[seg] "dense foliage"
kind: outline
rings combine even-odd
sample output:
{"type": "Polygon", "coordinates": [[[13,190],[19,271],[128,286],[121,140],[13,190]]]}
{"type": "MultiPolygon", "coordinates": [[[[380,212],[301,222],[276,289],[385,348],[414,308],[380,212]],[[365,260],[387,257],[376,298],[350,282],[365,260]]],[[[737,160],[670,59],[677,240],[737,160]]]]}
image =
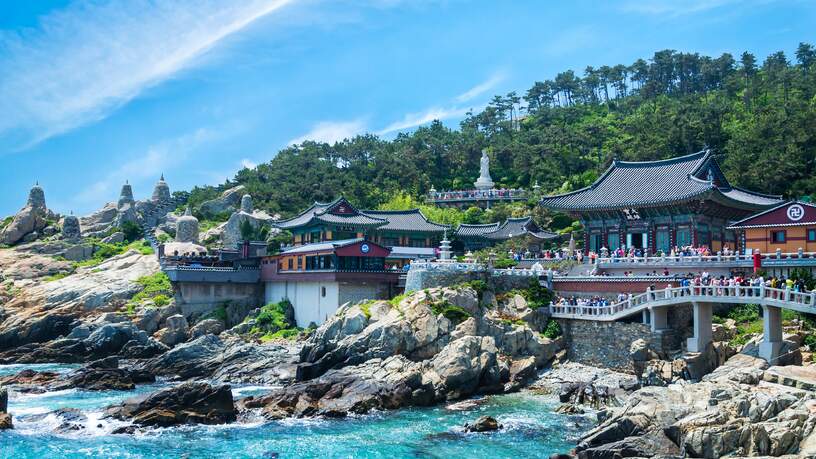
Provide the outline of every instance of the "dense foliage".
{"type": "MultiPolygon", "coordinates": [[[[632,64],[585,68],[581,76],[570,70],[558,74],[554,79],[537,82],[522,96],[515,93],[495,97],[480,113],[469,113],[457,131],[436,122],[388,141],[366,134],[331,145],[309,141],[283,149],[271,162],[239,171],[234,179],[218,187],[194,188],[189,195],[193,206],[236,184],[244,184],[258,206],[288,217],[316,201],[328,201],[342,194],[362,208],[390,207],[424,195],[432,186],[439,190],[469,188],[478,175],[480,151],[485,147],[491,157],[491,172],[498,186],[531,188],[537,182],[545,193],[569,191],[590,184],[614,159],[654,160],[695,152],[707,147],[719,154],[728,177],[738,186],[797,198],[816,192],[816,96],[816,52],[810,44],[801,43],[792,61],[782,52],[771,54],[761,64],[747,51],[737,58],[727,53],[715,58],[670,50],[657,51],[649,61],[640,59],[632,64]]],[[[441,213],[432,216],[444,222],[499,220],[500,215],[474,215],[467,216],[441,213]]],[[[538,222],[550,223],[539,208],[538,222]]]]}

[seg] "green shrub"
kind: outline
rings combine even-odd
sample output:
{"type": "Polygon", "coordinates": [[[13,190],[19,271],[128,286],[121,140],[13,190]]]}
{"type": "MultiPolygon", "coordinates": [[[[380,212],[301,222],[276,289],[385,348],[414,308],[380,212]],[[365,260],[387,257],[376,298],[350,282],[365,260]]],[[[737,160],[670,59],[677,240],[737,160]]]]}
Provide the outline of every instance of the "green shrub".
{"type": "Polygon", "coordinates": [[[0,221],[0,229],[2,229],[9,225],[13,220],[13,216],[8,216],[1,220],[0,221]]]}
{"type": "Polygon", "coordinates": [[[49,276],[44,279],[45,282],[50,282],[62,279],[71,275],[73,273],[71,272],[61,272],[53,275],[49,276]]]}
{"type": "Polygon", "coordinates": [[[445,300],[445,301],[431,303],[429,306],[435,315],[441,314],[455,324],[460,323],[472,316],[468,312],[459,306],[454,305],[445,300]]]}
{"type": "Polygon", "coordinates": [[[725,319],[717,315],[712,315],[712,323],[717,324],[723,324],[725,323],[725,319]]]}
{"type": "Polygon", "coordinates": [[[266,332],[275,332],[279,330],[292,328],[295,324],[288,322],[286,318],[286,308],[291,306],[290,300],[284,300],[278,303],[271,303],[262,307],[260,312],[255,319],[258,326],[263,328],[266,332]]]}
{"type": "Polygon", "coordinates": [[[553,292],[542,286],[537,278],[530,279],[530,281],[528,288],[524,290],[524,296],[530,308],[534,310],[543,307],[549,306],[554,297],[553,292]]]}
{"type": "Polygon", "coordinates": [[[496,260],[495,259],[493,266],[497,269],[507,269],[515,266],[519,263],[514,260],[507,258],[501,258],[496,260]]]}
{"type": "Polygon", "coordinates": [[[122,223],[118,229],[124,234],[125,241],[132,242],[142,238],[142,230],[140,226],[133,222],[128,221],[122,223]]]}
{"type": "Polygon", "coordinates": [[[759,318],[759,306],[755,304],[747,304],[734,307],[728,314],[728,318],[732,319],[739,324],[740,323],[753,322],[759,318]]]}
{"type": "Polygon", "coordinates": [[[562,335],[562,330],[559,324],[556,320],[549,319],[546,327],[544,332],[542,333],[544,337],[550,339],[554,339],[562,335]]]}
{"type": "Polygon", "coordinates": [[[132,297],[131,301],[135,302],[139,302],[146,299],[155,299],[155,297],[162,295],[167,298],[169,304],[169,297],[172,296],[172,286],[168,277],[165,273],[160,271],[152,275],[142,277],[136,280],[136,283],[142,286],[142,290],[132,297]]]}
{"type": "Polygon", "coordinates": [[[808,346],[811,351],[815,351],[816,349],[816,334],[811,334],[804,335],[803,341],[803,345],[804,345],[808,346]]]}

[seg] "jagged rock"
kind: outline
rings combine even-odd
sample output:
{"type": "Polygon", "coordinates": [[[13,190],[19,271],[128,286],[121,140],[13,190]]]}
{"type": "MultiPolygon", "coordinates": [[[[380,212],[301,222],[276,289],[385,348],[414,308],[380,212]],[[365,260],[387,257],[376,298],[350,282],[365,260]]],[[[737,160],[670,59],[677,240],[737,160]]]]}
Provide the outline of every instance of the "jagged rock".
{"type": "Polygon", "coordinates": [[[130,359],[147,359],[155,357],[169,350],[169,347],[150,337],[145,344],[136,340],[132,340],[126,343],[122,348],[119,353],[123,358],[130,359]]]}
{"type": "Polygon", "coordinates": [[[148,339],[147,335],[143,331],[139,330],[131,323],[118,323],[116,324],[105,324],[91,333],[84,341],[90,353],[100,356],[107,356],[115,354],[119,352],[125,344],[132,340],[145,344],[148,339]]]}
{"type": "Polygon", "coordinates": [[[199,208],[199,213],[205,217],[210,218],[230,212],[234,212],[238,207],[245,190],[244,185],[238,185],[238,186],[225,190],[219,198],[203,202],[199,208]]]}
{"type": "Polygon", "coordinates": [[[4,430],[13,429],[13,424],[11,415],[7,413],[0,413],[0,430],[4,430]]]}
{"type": "Polygon", "coordinates": [[[22,253],[10,250],[0,251],[0,276],[6,279],[17,280],[32,279],[36,279],[61,273],[71,272],[72,268],[71,263],[66,261],[57,260],[49,256],[43,256],[36,254],[22,253]]]}
{"type": "Polygon", "coordinates": [[[2,413],[7,412],[8,408],[8,392],[6,388],[1,385],[0,386],[0,413],[2,413]]]}
{"type": "Polygon", "coordinates": [[[118,214],[117,203],[108,203],[97,211],[88,216],[82,217],[80,219],[80,225],[83,235],[88,236],[96,233],[103,232],[110,228],[118,214]]]}
{"type": "Polygon", "coordinates": [[[49,390],[62,390],[72,388],[78,388],[95,391],[116,390],[133,390],[136,384],[156,382],[154,376],[144,371],[119,368],[118,359],[112,357],[93,362],[63,377],[58,381],[49,386],[49,390]]]}
{"type": "Polygon", "coordinates": [[[188,326],[186,319],[183,315],[178,314],[168,317],[165,322],[167,326],[159,331],[154,335],[158,341],[167,346],[172,347],[187,340],[188,326]]]}
{"type": "Polygon", "coordinates": [[[60,434],[66,434],[75,433],[86,429],[86,424],[88,420],[87,416],[80,410],[75,408],[61,408],[47,413],[32,415],[27,417],[28,421],[42,422],[47,418],[56,418],[58,423],[53,432],[60,434]]]}
{"type": "Polygon", "coordinates": [[[224,323],[217,319],[205,319],[195,324],[190,330],[189,335],[190,339],[194,339],[208,334],[215,335],[222,333],[225,329],[224,323]]]}
{"type": "MultiPolygon", "coordinates": [[[[40,372],[30,369],[25,369],[14,375],[0,377],[0,385],[5,386],[13,386],[17,392],[43,392],[46,385],[56,380],[60,375],[54,372],[40,372]]],[[[1,412],[6,410],[0,410],[1,412]]]]}
{"type": "Polygon", "coordinates": [[[476,432],[480,433],[499,430],[503,427],[495,418],[488,416],[480,416],[474,423],[470,424],[466,423],[464,426],[465,432],[476,432]]]}
{"type": "MultiPolygon", "coordinates": [[[[222,243],[224,247],[236,247],[242,242],[243,238],[241,234],[241,225],[248,221],[254,230],[259,230],[261,226],[272,221],[272,217],[261,211],[246,211],[240,210],[232,214],[223,228],[222,237],[222,243]]],[[[280,231],[275,228],[270,228],[270,234],[273,235],[280,231]]]]}
{"type": "Polygon", "coordinates": [[[274,383],[287,382],[295,376],[294,356],[290,355],[288,349],[277,345],[269,345],[259,346],[248,343],[239,338],[229,337],[222,339],[214,335],[205,335],[192,341],[182,344],[163,354],[149,360],[143,364],[142,368],[158,376],[175,376],[183,379],[202,378],[207,377],[219,382],[233,382],[274,383]]]}
{"type": "Polygon", "coordinates": [[[118,244],[124,242],[125,238],[125,234],[122,232],[115,232],[109,236],[105,237],[101,242],[111,244],[118,244]]]}
{"type": "Polygon", "coordinates": [[[236,418],[236,411],[231,390],[229,385],[214,386],[204,383],[186,383],[179,386],[161,390],[144,397],[140,397],[127,400],[118,405],[111,406],[106,411],[106,416],[121,420],[128,420],[138,425],[164,427],[185,424],[221,424],[233,422],[236,418]]]}

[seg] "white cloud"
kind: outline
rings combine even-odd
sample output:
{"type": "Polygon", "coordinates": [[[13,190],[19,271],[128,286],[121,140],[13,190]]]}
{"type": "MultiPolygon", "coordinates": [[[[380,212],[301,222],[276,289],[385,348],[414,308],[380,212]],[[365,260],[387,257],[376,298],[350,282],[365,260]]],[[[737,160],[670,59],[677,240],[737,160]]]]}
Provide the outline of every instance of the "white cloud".
{"type": "MultiPolygon", "coordinates": [[[[112,200],[117,198],[121,185],[127,181],[134,186],[134,193],[139,200],[141,196],[149,196],[152,191],[152,183],[158,180],[160,174],[168,173],[182,165],[197,148],[220,138],[224,135],[224,131],[202,128],[175,138],[165,140],[149,147],[142,157],[126,162],[112,171],[103,178],[80,191],[73,200],[78,204],[96,204],[103,200],[112,200]]],[[[166,177],[171,183],[172,174],[166,177]]]]}
{"type": "Polygon", "coordinates": [[[363,120],[359,119],[350,121],[324,121],[317,124],[307,133],[288,142],[289,145],[300,144],[305,141],[309,140],[317,142],[323,142],[331,144],[352,137],[365,131],[367,126],[363,120]]]}
{"type": "Polygon", "coordinates": [[[251,160],[247,158],[245,158],[240,161],[242,168],[253,169],[257,167],[257,163],[256,163],[251,160]]]}
{"type": "Polygon", "coordinates": [[[256,20],[285,6],[293,0],[248,0],[239,2],[220,0],[179,0],[158,2],[150,0],[110,0],[106,2],[78,2],[43,17],[36,28],[19,31],[0,31],[0,135],[10,135],[21,144],[31,145],[88,123],[103,119],[116,109],[149,88],[192,66],[204,54],[226,38],[240,31],[256,20]]]}
{"type": "Polygon", "coordinates": [[[455,98],[456,102],[463,103],[474,99],[492,89],[506,79],[506,76],[504,72],[497,72],[485,81],[469,89],[455,98]]]}
{"type": "Polygon", "coordinates": [[[629,12],[654,15],[677,16],[699,13],[737,2],[739,0],[687,0],[683,1],[677,0],[633,0],[624,3],[622,9],[629,12]]]}
{"type": "Polygon", "coordinates": [[[456,107],[446,108],[433,107],[422,112],[406,114],[403,119],[390,124],[381,130],[377,132],[377,135],[383,135],[398,131],[414,128],[431,122],[435,120],[444,120],[452,118],[464,116],[469,109],[456,107]]]}

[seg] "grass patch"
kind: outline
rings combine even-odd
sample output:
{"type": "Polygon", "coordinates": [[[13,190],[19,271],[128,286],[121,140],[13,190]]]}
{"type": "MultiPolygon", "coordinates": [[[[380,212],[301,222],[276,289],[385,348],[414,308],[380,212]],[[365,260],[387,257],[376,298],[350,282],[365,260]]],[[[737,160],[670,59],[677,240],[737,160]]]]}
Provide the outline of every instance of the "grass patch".
{"type": "Polygon", "coordinates": [[[389,301],[390,305],[394,307],[398,307],[401,302],[413,292],[406,292],[404,293],[396,296],[390,300],[389,301]]]}
{"type": "Polygon", "coordinates": [[[301,329],[297,327],[295,323],[291,323],[286,317],[286,310],[292,307],[288,299],[277,303],[272,303],[265,305],[254,319],[256,324],[250,329],[249,333],[253,335],[260,335],[261,341],[265,341],[284,338],[291,339],[295,337],[300,333],[301,329]]]}
{"type": "Polygon", "coordinates": [[[371,317],[370,307],[377,301],[375,300],[367,300],[359,304],[359,306],[361,310],[367,319],[370,319],[371,317]]]}
{"type": "Polygon", "coordinates": [[[222,303],[217,307],[213,310],[202,317],[201,316],[201,320],[211,319],[215,319],[220,321],[226,325],[228,319],[227,308],[231,303],[228,301],[222,303]]]}
{"type": "Polygon", "coordinates": [[[300,334],[301,330],[297,328],[292,328],[288,329],[283,329],[273,333],[267,333],[260,337],[260,342],[266,342],[268,341],[285,339],[292,340],[296,339],[300,334]]]}
{"type": "Polygon", "coordinates": [[[441,301],[429,304],[429,305],[434,314],[437,315],[441,314],[456,325],[471,317],[471,314],[459,306],[454,305],[446,300],[441,301]]]}
{"type": "Polygon", "coordinates": [[[0,221],[0,229],[2,229],[9,225],[13,220],[13,216],[8,216],[1,220],[0,221]]]}
{"type": "Polygon", "coordinates": [[[43,280],[46,282],[51,282],[59,280],[69,276],[74,273],[73,272],[73,271],[69,272],[60,272],[50,276],[48,276],[43,280]]]}

